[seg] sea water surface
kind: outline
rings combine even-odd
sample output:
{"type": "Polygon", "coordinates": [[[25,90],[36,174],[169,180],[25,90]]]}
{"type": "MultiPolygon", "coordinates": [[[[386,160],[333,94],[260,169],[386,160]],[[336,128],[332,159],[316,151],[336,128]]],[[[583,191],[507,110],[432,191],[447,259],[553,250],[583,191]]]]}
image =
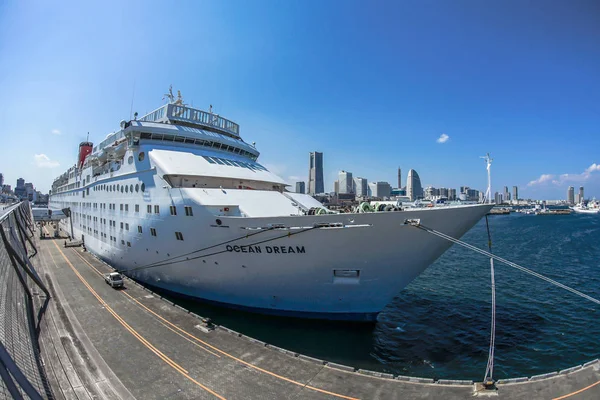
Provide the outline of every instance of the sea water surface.
{"type": "MultiPolygon", "coordinates": [[[[277,346],[322,359],[352,366],[403,375],[448,379],[483,379],[488,356],[491,313],[490,261],[485,257],[455,245],[401,292],[380,315],[376,324],[372,325],[304,320],[260,315],[214,307],[179,299],[175,301],[203,316],[212,318],[214,322],[277,346]]],[[[535,375],[567,368],[600,357],[600,306],[555,286],[495,261],[497,304],[495,366],[494,379],[535,375]]],[[[543,216],[512,214],[489,217],[494,253],[600,300],[600,215],[569,215],[543,216]]],[[[486,225],[483,219],[461,239],[485,250],[487,246],[486,225]]]]}

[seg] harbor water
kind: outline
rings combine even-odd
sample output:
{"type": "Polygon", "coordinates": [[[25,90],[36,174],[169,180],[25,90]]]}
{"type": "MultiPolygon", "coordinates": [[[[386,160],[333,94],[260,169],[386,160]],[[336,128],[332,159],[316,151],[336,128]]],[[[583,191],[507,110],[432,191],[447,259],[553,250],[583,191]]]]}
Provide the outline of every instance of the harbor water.
{"type": "MultiPolygon", "coordinates": [[[[489,259],[458,246],[454,246],[397,296],[381,314],[376,325],[313,321],[259,315],[209,306],[180,299],[173,300],[201,315],[212,318],[217,323],[277,346],[322,359],[356,367],[404,375],[436,378],[482,380],[485,371],[489,342],[491,310],[490,304],[491,296],[489,259]]],[[[600,357],[600,306],[498,262],[495,262],[497,298],[497,335],[494,379],[534,375],[566,368],[600,357]]],[[[600,215],[571,215],[539,216],[514,213],[489,217],[494,253],[596,298],[600,298],[600,215]]],[[[486,250],[488,240],[484,219],[461,239],[486,250]]]]}

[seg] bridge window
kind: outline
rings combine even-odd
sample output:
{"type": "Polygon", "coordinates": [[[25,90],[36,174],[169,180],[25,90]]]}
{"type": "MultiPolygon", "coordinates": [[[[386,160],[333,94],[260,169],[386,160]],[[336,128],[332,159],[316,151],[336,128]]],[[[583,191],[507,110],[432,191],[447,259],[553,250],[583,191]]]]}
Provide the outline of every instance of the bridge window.
{"type": "Polygon", "coordinates": [[[157,236],[157,233],[155,228],[150,228],[151,237],[152,236],[157,236]]]}
{"type": "Polygon", "coordinates": [[[155,214],[159,214],[159,205],[155,205],[154,208],[154,212],[155,214]]]}
{"type": "Polygon", "coordinates": [[[170,206],[170,214],[174,216],[177,215],[176,206],[170,206]]]}
{"type": "Polygon", "coordinates": [[[147,205],[147,213],[152,213],[152,207],[151,205],[147,205]]]}
{"type": "Polygon", "coordinates": [[[185,206],[185,212],[186,216],[193,216],[193,214],[192,207],[190,206],[185,206]]]}

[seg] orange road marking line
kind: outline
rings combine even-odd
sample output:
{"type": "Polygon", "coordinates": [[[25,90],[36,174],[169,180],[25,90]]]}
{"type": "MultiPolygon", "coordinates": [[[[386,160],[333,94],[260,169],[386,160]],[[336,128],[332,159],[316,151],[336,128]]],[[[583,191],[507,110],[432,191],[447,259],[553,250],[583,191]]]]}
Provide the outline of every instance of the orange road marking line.
{"type": "Polygon", "coordinates": [[[171,367],[201,388],[205,390],[221,400],[226,400],[226,399],[191,377],[188,372],[161,352],[132,328],[115,312],[110,307],[94,290],[80,274],[68,259],[54,240],[53,243],[57,249],[61,254],[69,266],[87,288],[110,313],[135,337],[148,348],[171,367]]]}
{"type": "MultiPolygon", "coordinates": [[[[191,340],[175,330],[161,321],[159,323],[176,334],[192,344],[197,347],[213,355],[218,358],[221,358],[221,356],[209,350],[197,343],[191,340]]],[[[90,263],[73,248],[73,252],[84,262],[92,268],[94,272],[95,272],[103,278],[103,274],[95,267],[90,263]]],[[[127,296],[134,301],[139,304],[139,302],[125,291],[120,292],[127,296]]]]}
{"type": "Polygon", "coordinates": [[[124,292],[121,292],[128,296],[146,310],[154,315],[158,318],[176,329],[206,346],[221,354],[245,365],[251,368],[271,376],[302,387],[325,394],[348,400],[360,400],[357,398],[343,395],[308,385],[277,374],[254,365],[248,362],[238,358],[206,342],[184,330],[161,316],[147,307],[136,299],[124,292]]]}
{"type": "Polygon", "coordinates": [[[552,400],[560,400],[573,396],[589,389],[595,386],[600,384],[600,381],[599,381],[595,383],[576,391],[565,395],[560,397],[555,398],[552,400]]]}

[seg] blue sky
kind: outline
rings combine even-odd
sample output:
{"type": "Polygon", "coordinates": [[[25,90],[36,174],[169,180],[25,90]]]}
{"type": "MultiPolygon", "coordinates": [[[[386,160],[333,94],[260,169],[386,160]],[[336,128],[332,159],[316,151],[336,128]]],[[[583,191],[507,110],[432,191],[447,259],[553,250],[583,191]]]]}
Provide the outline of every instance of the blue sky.
{"type": "Polygon", "coordinates": [[[75,2],[20,1],[4,0],[0,5],[0,169],[12,186],[20,176],[47,192],[53,178],[75,162],[78,143],[89,133],[95,143],[117,128],[121,119],[129,119],[134,86],[133,110],[142,114],[159,106],[169,85],[181,90],[186,101],[206,110],[211,103],[218,113],[239,123],[244,140],[257,143],[261,162],[291,182],[307,177],[309,151],[324,151],[326,190],[331,190],[338,171],[344,169],[369,179],[396,182],[396,167],[417,169],[424,185],[486,188],[486,171],[480,156],[490,151],[493,158],[493,191],[517,184],[523,197],[565,198],[567,185],[586,186],[586,196],[600,196],[600,4],[596,1],[351,1],[75,2]],[[445,143],[437,143],[441,135],[449,136],[445,143]]]}

